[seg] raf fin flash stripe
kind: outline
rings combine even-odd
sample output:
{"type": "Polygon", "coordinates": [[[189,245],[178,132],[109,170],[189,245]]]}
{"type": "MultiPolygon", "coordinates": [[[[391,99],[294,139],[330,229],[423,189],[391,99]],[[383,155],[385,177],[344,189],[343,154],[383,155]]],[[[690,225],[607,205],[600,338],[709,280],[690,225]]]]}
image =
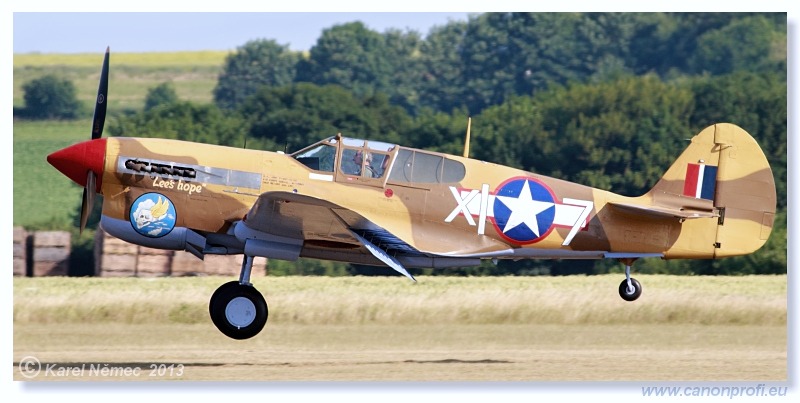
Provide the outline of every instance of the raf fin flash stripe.
{"type": "Polygon", "coordinates": [[[687,166],[687,171],[685,179],[683,195],[692,197],[713,200],[715,191],[717,171],[718,167],[702,164],[689,163],[687,166]]]}

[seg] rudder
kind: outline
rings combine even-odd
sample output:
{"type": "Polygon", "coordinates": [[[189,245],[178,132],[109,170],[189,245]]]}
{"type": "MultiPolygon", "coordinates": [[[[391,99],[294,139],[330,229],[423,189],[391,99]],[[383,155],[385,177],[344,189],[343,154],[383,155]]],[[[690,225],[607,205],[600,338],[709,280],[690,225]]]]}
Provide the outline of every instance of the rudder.
{"type": "Polygon", "coordinates": [[[715,257],[733,256],[751,253],[757,250],[767,241],[772,230],[776,209],[777,196],[773,174],[765,155],[753,137],[739,127],[731,124],[717,124],[715,134],[716,142],[720,147],[719,170],[717,177],[717,190],[714,202],[721,215],[717,233],[718,248],[715,257]]]}

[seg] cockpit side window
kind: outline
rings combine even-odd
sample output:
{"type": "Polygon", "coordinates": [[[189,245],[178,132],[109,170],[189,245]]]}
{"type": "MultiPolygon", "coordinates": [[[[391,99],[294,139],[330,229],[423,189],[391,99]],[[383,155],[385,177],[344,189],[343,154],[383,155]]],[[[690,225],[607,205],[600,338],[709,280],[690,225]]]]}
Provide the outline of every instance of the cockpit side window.
{"type": "Polygon", "coordinates": [[[357,153],[361,153],[360,149],[347,148],[342,151],[341,168],[342,172],[348,175],[359,176],[362,168],[362,164],[360,160],[356,161],[357,153]]]}
{"type": "Polygon", "coordinates": [[[347,175],[354,176],[361,176],[369,178],[382,178],[389,159],[389,155],[382,153],[371,151],[366,151],[361,148],[345,148],[342,152],[341,171],[347,175]]]}
{"type": "Polygon", "coordinates": [[[440,155],[426,153],[416,150],[409,150],[401,148],[398,152],[396,159],[389,177],[390,181],[402,183],[454,183],[463,180],[465,173],[465,168],[463,164],[454,160],[447,159],[440,155]]]}
{"type": "Polygon", "coordinates": [[[329,172],[333,172],[335,165],[336,149],[334,146],[326,144],[322,144],[309,149],[294,156],[295,159],[305,165],[314,170],[329,172]]]}

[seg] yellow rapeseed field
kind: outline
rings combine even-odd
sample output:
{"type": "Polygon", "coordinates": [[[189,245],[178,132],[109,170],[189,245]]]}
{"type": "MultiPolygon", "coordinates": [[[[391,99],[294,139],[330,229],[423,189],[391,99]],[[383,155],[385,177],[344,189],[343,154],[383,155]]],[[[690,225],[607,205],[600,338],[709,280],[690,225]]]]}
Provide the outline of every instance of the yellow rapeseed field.
{"type": "MultiPolygon", "coordinates": [[[[166,67],[171,66],[221,66],[228,54],[233,52],[223,51],[198,51],[164,52],[118,53],[111,49],[111,53],[114,64],[133,66],[166,67]]],[[[13,63],[15,68],[26,66],[55,66],[59,65],[77,67],[95,67],[99,69],[105,49],[98,49],[96,53],[63,54],[59,53],[37,53],[15,54],[13,63]]]]}

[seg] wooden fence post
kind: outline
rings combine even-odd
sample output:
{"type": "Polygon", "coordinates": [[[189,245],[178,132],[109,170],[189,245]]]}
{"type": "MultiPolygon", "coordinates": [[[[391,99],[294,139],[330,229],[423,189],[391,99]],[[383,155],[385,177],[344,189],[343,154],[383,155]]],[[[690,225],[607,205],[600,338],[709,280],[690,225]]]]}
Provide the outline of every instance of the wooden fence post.
{"type": "Polygon", "coordinates": [[[35,277],[44,276],[68,276],[70,249],[71,251],[71,234],[66,231],[36,231],[33,236],[33,271],[32,275],[35,277]]]}
{"type": "Polygon", "coordinates": [[[28,271],[27,269],[28,265],[28,232],[22,227],[13,227],[13,276],[26,276],[28,271]]]}

